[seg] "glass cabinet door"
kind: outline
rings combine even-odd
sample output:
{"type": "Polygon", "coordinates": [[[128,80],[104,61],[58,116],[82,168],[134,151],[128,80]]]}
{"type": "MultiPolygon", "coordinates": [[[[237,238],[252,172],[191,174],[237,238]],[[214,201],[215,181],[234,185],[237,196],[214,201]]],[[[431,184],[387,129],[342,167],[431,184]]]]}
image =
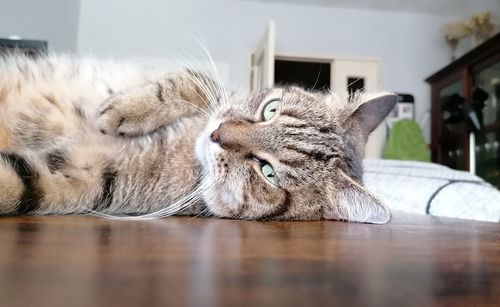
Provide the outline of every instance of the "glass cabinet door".
{"type": "Polygon", "coordinates": [[[500,114],[500,61],[476,73],[474,77],[474,88],[472,96],[472,106],[478,116],[479,121],[484,128],[476,133],[476,145],[475,149],[476,155],[476,174],[481,177],[500,188],[500,114]]]}
{"type": "Polygon", "coordinates": [[[476,174],[497,187],[500,188],[500,161],[499,156],[500,130],[489,132],[480,135],[476,135],[476,145],[475,149],[476,153],[476,174]]]}
{"type": "Polygon", "coordinates": [[[499,62],[477,73],[474,78],[475,87],[473,91],[473,106],[480,118],[484,126],[488,126],[498,124],[500,119],[500,110],[499,105],[500,101],[500,62],[499,62]]]}
{"type": "Polygon", "coordinates": [[[442,113],[441,114],[441,128],[439,140],[439,145],[441,149],[441,155],[440,159],[441,163],[455,169],[466,170],[466,156],[464,152],[467,148],[465,143],[467,134],[466,126],[463,120],[463,108],[465,104],[465,100],[463,96],[463,84],[461,80],[459,80],[441,89],[440,94],[439,92],[442,113]]]}

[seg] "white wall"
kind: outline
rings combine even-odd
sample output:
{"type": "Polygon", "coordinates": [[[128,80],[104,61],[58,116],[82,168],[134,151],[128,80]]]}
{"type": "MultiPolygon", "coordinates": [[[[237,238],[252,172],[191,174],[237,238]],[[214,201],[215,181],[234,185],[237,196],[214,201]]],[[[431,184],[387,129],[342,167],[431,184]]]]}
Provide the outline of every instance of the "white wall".
{"type": "MultiPolygon", "coordinates": [[[[381,58],[383,65],[383,84],[387,90],[413,93],[417,102],[417,120],[429,109],[430,91],[423,79],[449,62],[448,50],[439,31],[440,26],[455,18],[447,16],[339,9],[323,7],[240,1],[197,1],[111,0],[107,1],[93,0],[83,0],[81,7],[78,47],[80,53],[91,52],[98,55],[145,56],[159,57],[168,55],[170,51],[192,50],[197,45],[189,39],[190,35],[199,33],[204,38],[216,61],[229,64],[231,81],[247,86],[248,82],[248,65],[249,55],[256,46],[269,19],[275,19],[277,30],[277,52],[296,53],[329,54],[345,56],[365,56],[381,58]]],[[[426,136],[430,135],[427,127],[426,136]]]]}
{"type": "Polygon", "coordinates": [[[0,0],[0,37],[4,38],[15,35],[25,39],[47,40],[49,43],[49,49],[63,51],[76,51],[80,0],[0,0]]]}

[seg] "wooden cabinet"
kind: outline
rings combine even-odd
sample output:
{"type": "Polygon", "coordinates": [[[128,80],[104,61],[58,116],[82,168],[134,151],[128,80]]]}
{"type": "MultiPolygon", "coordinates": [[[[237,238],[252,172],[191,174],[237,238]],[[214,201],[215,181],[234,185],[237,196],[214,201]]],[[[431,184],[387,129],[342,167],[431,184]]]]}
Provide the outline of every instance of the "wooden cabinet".
{"type": "Polygon", "coordinates": [[[433,161],[456,169],[469,170],[500,188],[500,33],[445,67],[426,79],[431,86],[432,100],[432,119],[431,123],[432,139],[431,148],[433,161]]]}

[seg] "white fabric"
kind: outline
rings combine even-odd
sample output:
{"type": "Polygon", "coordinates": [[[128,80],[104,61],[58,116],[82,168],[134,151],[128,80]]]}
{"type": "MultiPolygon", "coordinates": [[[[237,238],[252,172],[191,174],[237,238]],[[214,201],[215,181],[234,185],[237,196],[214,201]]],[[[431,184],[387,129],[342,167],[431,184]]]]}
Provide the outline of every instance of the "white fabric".
{"type": "Polygon", "coordinates": [[[422,162],[368,159],[363,161],[365,170],[363,179],[366,187],[393,210],[425,214],[428,209],[428,214],[442,216],[496,222],[500,222],[500,191],[480,178],[468,172],[454,170],[442,165],[422,162]]]}

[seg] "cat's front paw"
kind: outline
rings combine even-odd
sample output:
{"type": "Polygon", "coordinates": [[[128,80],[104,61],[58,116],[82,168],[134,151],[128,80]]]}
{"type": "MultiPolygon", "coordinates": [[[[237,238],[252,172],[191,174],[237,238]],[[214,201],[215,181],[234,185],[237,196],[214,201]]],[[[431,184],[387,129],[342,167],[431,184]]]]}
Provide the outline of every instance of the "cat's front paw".
{"type": "Polygon", "coordinates": [[[96,120],[96,124],[101,133],[118,136],[133,137],[145,135],[156,129],[155,121],[153,117],[154,111],[152,108],[151,104],[146,103],[137,97],[117,94],[111,97],[106,100],[100,110],[96,120]]]}

